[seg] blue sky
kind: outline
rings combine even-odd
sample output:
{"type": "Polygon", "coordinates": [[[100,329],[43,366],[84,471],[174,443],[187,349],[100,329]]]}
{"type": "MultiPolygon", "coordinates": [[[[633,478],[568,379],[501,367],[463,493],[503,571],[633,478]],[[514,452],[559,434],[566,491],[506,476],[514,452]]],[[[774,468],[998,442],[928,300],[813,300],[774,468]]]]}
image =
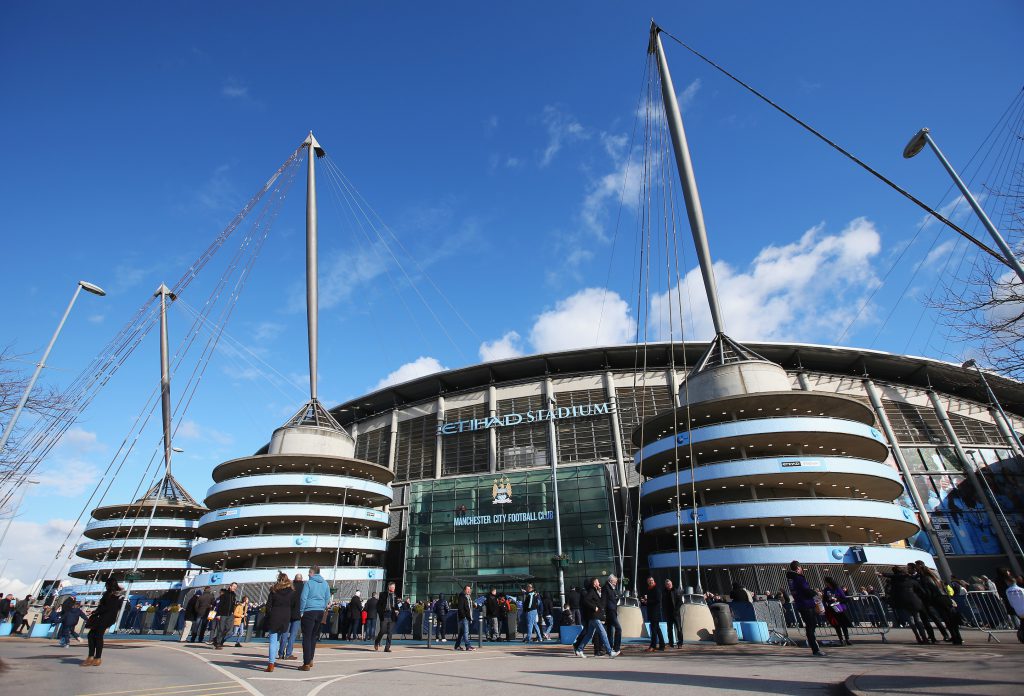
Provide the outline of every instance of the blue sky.
{"type": "MultiPolygon", "coordinates": [[[[651,16],[936,206],[949,182],[930,154],[904,162],[900,150],[916,129],[928,124],[953,163],[965,163],[1019,90],[1023,9],[1018,3],[872,2],[854,5],[721,3],[291,3],[89,3],[18,2],[0,8],[0,54],[4,60],[3,201],[0,217],[8,247],[0,287],[5,303],[0,343],[26,355],[40,353],[79,277],[106,287],[108,298],[83,297],[53,354],[46,379],[59,386],[75,376],[161,282],[173,283],[310,130],[410,253],[398,255],[430,311],[394,264],[382,263],[321,187],[321,397],[330,404],[368,392],[397,370],[399,377],[499,356],[630,339],[636,315],[632,249],[636,233],[628,204],[613,247],[623,167],[644,77],[648,26],[651,16]]],[[[850,313],[883,278],[922,221],[921,212],[670,41],[666,46],[685,117],[731,334],[738,338],[835,342],[850,313]]],[[[303,399],[306,358],[301,289],[304,257],[301,179],[286,202],[226,332],[260,356],[259,368],[219,351],[179,431],[176,474],[201,499],[215,463],[254,451],[303,399]]],[[[15,557],[5,575],[28,583],[63,537],[157,380],[157,346],[152,337],[137,351],[50,459],[1,555],[15,557]]],[[[934,289],[946,257],[961,258],[952,233],[927,227],[842,343],[954,359],[969,348],[948,343],[919,299],[934,289]],[[907,297],[895,305],[921,262],[907,297]]],[[[126,499],[136,486],[153,451],[147,449],[127,464],[106,500],[126,499]]],[[[172,342],[191,317],[177,307],[171,313],[172,342]]],[[[697,296],[692,331],[707,331],[697,296]]],[[[199,280],[184,301],[196,307],[204,295],[199,280]]]]}

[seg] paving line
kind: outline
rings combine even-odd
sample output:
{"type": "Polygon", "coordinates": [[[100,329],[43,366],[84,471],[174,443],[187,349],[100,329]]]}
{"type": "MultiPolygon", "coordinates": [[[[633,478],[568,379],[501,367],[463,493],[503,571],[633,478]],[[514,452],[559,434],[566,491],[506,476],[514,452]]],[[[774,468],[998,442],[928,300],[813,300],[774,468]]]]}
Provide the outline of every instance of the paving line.
{"type": "MultiPolygon", "coordinates": [[[[206,691],[187,695],[190,696],[223,696],[227,694],[239,694],[244,692],[244,689],[237,687],[221,687],[229,689],[225,691],[223,690],[206,691]]],[[[145,690],[134,692],[129,696],[165,696],[168,692],[160,692],[156,694],[145,690]]],[[[182,692],[171,692],[176,696],[182,692]]]]}
{"type": "MultiPolygon", "coordinates": [[[[367,675],[376,672],[390,671],[392,669],[384,666],[383,668],[358,672],[346,675],[342,675],[320,684],[307,694],[307,696],[317,696],[324,688],[342,680],[353,677],[367,675]]],[[[474,661],[494,660],[501,659],[511,659],[513,655],[484,658],[472,658],[468,660],[464,658],[458,658],[445,660],[404,665],[403,667],[407,668],[439,664],[454,663],[459,662],[464,663],[474,661]]]]}
{"type": "MultiPolygon", "coordinates": [[[[159,687],[154,687],[144,690],[147,693],[151,693],[170,696],[170,694],[178,692],[172,690],[192,690],[193,688],[206,687],[210,688],[222,686],[233,683],[229,681],[224,681],[220,682],[216,682],[159,687]]],[[[105,692],[99,692],[88,694],[80,694],[77,696],[116,696],[122,694],[135,694],[139,693],[139,689],[105,692]]]]}
{"type": "Polygon", "coordinates": [[[157,645],[156,647],[183,653],[201,661],[230,679],[242,687],[253,696],[266,696],[245,680],[240,678],[208,659],[194,652],[180,648],[173,647],[165,645],[157,645]]]}

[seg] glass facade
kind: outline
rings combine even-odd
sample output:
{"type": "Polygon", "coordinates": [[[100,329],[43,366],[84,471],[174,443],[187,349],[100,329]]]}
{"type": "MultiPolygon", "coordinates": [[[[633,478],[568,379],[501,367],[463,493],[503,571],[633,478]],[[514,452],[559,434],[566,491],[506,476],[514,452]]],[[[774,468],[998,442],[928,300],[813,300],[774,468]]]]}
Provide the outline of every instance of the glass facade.
{"type": "MultiPolygon", "coordinates": [[[[456,592],[466,582],[482,587],[496,586],[500,591],[518,591],[528,578],[542,592],[557,593],[556,547],[553,498],[550,469],[436,480],[412,484],[410,497],[404,593],[419,599],[431,594],[456,592]]],[[[558,481],[563,553],[571,559],[565,569],[566,587],[578,585],[590,576],[604,577],[616,571],[607,469],[602,464],[560,467],[558,481]]]]}

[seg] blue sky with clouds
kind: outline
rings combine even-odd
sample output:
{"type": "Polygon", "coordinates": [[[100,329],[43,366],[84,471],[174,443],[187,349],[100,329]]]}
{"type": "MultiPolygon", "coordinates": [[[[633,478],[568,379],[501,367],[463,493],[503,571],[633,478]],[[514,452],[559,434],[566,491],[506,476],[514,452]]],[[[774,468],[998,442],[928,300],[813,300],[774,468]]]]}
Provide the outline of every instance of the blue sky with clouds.
{"type": "MultiPolygon", "coordinates": [[[[83,297],[52,356],[46,379],[57,386],[71,380],[161,282],[173,283],[312,128],[334,162],[401,242],[390,241],[405,272],[351,223],[321,174],[321,397],[330,404],[367,392],[383,382],[508,355],[632,340],[636,318],[633,248],[637,229],[628,204],[616,228],[627,154],[643,83],[649,18],[693,44],[933,204],[941,204],[949,181],[930,155],[904,162],[900,150],[916,129],[928,124],[954,163],[965,163],[1020,89],[1022,6],[1014,2],[865,3],[825,7],[818,3],[422,3],[182,3],[176,4],[16,2],[0,8],[0,51],[4,60],[3,199],[0,216],[6,240],[1,343],[25,355],[41,352],[78,278],[104,285],[108,298],[83,297]]],[[[882,287],[842,343],[954,359],[966,348],[948,343],[919,299],[935,289],[946,258],[963,255],[951,233],[932,225],[881,282],[922,221],[920,211],[670,41],[665,44],[681,98],[731,334],[739,338],[834,342],[868,292],[882,287]]],[[[304,256],[302,179],[286,200],[179,433],[176,474],[201,499],[217,462],[251,452],[303,401],[306,361],[302,283],[304,256]]],[[[64,535],[158,379],[157,345],[150,336],[50,458],[2,554],[14,557],[6,576],[28,582],[64,535]]],[[[150,446],[127,462],[107,501],[129,497],[153,453],[150,446]]],[[[708,332],[695,274],[684,281],[694,294],[691,332],[708,332]]],[[[183,301],[198,307],[216,276],[213,268],[183,301]]],[[[187,308],[171,310],[171,338],[192,320],[187,308]]]]}

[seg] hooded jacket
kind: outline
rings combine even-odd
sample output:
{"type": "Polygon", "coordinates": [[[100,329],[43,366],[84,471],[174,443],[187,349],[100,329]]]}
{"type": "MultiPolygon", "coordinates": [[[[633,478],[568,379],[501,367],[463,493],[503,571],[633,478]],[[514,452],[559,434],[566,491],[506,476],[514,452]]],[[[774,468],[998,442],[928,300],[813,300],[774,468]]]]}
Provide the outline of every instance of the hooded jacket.
{"type": "Polygon", "coordinates": [[[310,576],[303,586],[300,604],[300,613],[304,614],[308,611],[321,611],[325,610],[330,600],[331,593],[328,585],[321,575],[317,574],[310,576]]]}

